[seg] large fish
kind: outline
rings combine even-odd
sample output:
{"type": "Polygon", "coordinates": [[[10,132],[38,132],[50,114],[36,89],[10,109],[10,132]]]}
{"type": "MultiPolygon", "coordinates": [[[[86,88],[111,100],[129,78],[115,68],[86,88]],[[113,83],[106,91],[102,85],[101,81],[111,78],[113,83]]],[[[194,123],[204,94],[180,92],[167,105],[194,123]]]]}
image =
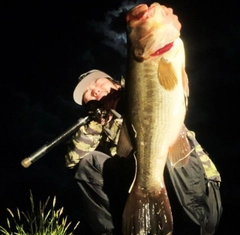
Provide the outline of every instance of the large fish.
{"type": "Polygon", "coordinates": [[[127,13],[128,39],[128,65],[125,84],[126,90],[128,110],[128,115],[126,118],[126,123],[134,150],[137,166],[135,180],[130,191],[128,199],[126,203],[123,215],[123,235],[172,234],[173,226],[173,222],[171,208],[164,182],[163,173],[167,158],[168,156],[173,167],[180,167],[188,162],[188,154],[190,150],[189,144],[186,137],[184,121],[186,113],[186,102],[188,95],[188,79],[185,70],[185,55],[183,42],[179,37],[179,32],[180,28],[176,27],[168,13],[173,16],[172,11],[168,12],[166,7],[162,6],[158,3],[154,3],[148,7],[146,4],[138,5],[127,13]]]}

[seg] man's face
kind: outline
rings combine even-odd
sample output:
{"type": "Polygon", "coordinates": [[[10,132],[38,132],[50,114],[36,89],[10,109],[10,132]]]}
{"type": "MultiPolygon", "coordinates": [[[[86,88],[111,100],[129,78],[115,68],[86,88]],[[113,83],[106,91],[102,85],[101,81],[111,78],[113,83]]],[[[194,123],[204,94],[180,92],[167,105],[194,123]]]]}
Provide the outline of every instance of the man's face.
{"type": "Polygon", "coordinates": [[[84,91],[83,98],[83,102],[86,103],[91,100],[99,100],[104,96],[108,95],[112,89],[118,90],[120,87],[119,85],[112,83],[109,79],[102,77],[104,78],[99,78],[94,81],[90,84],[85,92],[84,91]]]}

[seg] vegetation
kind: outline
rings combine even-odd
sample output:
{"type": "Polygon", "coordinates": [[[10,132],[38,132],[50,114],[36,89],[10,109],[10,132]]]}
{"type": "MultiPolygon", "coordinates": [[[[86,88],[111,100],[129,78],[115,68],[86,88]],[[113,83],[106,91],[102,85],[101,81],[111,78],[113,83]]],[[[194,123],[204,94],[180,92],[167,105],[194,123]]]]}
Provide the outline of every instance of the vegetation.
{"type": "Polygon", "coordinates": [[[57,210],[55,209],[56,201],[56,197],[53,198],[53,203],[51,208],[46,212],[48,203],[51,197],[48,197],[45,203],[39,202],[39,211],[35,211],[35,207],[32,192],[30,191],[31,212],[20,212],[18,208],[17,208],[15,216],[11,210],[7,208],[8,211],[11,217],[11,220],[7,218],[7,224],[8,228],[4,228],[3,226],[0,226],[0,234],[7,235],[68,235],[73,235],[74,230],[76,229],[80,222],[76,224],[72,232],[68,233],[69,225],[70,227],[71,222],[67,222],[67,216],[63,218],[63,207],[57,210]]]}

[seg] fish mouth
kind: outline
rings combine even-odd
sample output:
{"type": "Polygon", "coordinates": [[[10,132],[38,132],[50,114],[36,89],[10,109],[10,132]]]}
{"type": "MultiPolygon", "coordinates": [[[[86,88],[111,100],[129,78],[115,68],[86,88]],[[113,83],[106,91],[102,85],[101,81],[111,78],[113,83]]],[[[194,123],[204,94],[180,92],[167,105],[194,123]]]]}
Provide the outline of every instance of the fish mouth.
{"type": "Polygon", "coordinates": [[[153,18],[155,11],[156,3],[155,5],[154,3],[149,6],[146,4],[141,4],[130,10],[126,17],[126,20],[128,24],[129,29],[131,29],[137,27],[138,40],[141,41],[145,40],[146,39],[151,35],[154,30],[154,25],[149,24],[148,21],[149,18],[153,18]]]}
{"type": "Polygon", "coordinates": [[[132,9],[126,17],[126,19],[127,23],[128,23],[133,20],[146,20],[154,15],[154,11],[155,5],[154,3],[149,6],[146,4],[141,4],[132,9]]]}

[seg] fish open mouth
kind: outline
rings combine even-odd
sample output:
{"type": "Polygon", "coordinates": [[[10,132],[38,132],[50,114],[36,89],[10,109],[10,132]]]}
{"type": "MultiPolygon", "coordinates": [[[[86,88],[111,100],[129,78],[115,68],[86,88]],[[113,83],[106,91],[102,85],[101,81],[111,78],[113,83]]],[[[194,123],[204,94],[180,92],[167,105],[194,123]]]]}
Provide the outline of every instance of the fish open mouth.
{"type": "Polygon", "coordinates": [[[148,19],[148,18],[153,16],[154,12],[154,4],[153,4],[148,7],[148,5],[146,4],[141,4],[131,10],[130,12],[131,13],[127,15],[126,20],[128,22],[132,20],[144,20],[148,19]]]}

